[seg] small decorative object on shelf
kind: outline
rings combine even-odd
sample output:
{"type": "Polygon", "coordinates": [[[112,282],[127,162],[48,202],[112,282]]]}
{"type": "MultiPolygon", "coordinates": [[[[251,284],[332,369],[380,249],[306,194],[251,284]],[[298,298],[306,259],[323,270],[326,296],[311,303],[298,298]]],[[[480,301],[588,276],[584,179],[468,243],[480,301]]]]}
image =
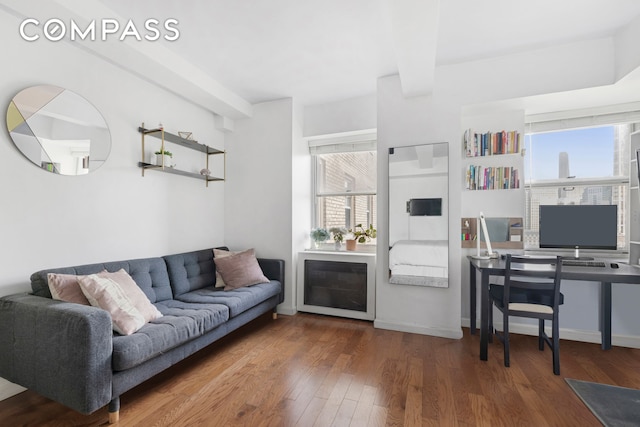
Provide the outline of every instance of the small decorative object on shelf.
{"type": "Polygon", "coordinates": [[[513,167],[485,167],[478,165],[469,165],[466,171],[466,189],[471,190],[485,190],[508,189],[516,189],[520,188],[520,181],[518,169],[513,167]]]}
{"type": "Polygon", "coordinates": [[[182,138],[183,138],[187,140],[193,140],[192,132],[180,132],[179,130],[178,135],[182,138]]]}
{"type": "Polygon", "coordinates": [[[173,155],[170,151],[166,150],[159,150],[154,153],[156,156],[156,165],[164,167],[172,167],[172,162],[171,162],[173,155]]]}
{"type": "Polygon", "coordinates": [[[341,249],[341,245],[344,240],[344,236],[347,232],[346,228],[340,227],[330,227],[329,232],[333,234],[333,237],[335,246],[335,250],[339,250],[341,249]]]}
{"type": "Polygon", "coordinates": [[[330,234],[329,233],[325,228],[317,227],[318,228],[313,228],[310,233],[311,238],[314,242],[314,246],[317,250],[319,247],[320,243],[324,242],[330,238],[330,234]]]}
{"type": "Polygon", "coordinates": [[[201,169],[200,172],[201,175],[205,176],[209,176],[211,175],[211,171],[208,169],[201,169]]]}
{"type": "Polygon", "coordinates": [[[489,132],[483,133],[475,133],[470,129],[464,132],[464,148],[466,157],[490,156],[494,155],[511,154],[521,153],[520,142],[520,134],[516,131],[502,131],[494,133],[489,132]]]}

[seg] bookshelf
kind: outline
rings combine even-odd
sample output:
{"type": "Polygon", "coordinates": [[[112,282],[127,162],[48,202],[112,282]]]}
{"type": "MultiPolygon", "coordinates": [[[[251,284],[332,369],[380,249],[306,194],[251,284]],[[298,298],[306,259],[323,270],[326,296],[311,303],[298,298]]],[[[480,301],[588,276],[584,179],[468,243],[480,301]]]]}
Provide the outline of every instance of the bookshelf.
{"type": "Polygon", "coordinates": [[[463,149],[466,162],[464,183],[466,190],[500,190],[519,189],[521,185],[521,174],[517,162],[506,160],[510,157],[517,157],[522,155],[521,143],[521,135],[518,131],[476,132],[471,129],[466,129],[463,136],[463,149]],[[487,159],[497,157],[504,159],[498,162],[487,159]]]}
{"type": "Polygon", "coordinates": [[[518,154],[521,152],[521,139],[519,131],[509,131],[487,132],[483,133],[475,132],[471,129],[467,129],[464,134],[464,148],[466,157],[482,157],[495,155],[518,154]]]}

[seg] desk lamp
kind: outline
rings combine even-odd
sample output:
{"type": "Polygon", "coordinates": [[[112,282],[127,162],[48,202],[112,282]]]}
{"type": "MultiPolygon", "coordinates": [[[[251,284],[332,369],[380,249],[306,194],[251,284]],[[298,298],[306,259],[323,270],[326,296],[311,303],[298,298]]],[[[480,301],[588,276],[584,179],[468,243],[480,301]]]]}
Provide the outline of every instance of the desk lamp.
{"type": "Polygon", "coordinates": [[[477,225],[476,229],[478,230],[481,228],[484,236],[487,247],[487,250],[485,254],[481,254],[480,248],[481,244],[479,236],[478,235],[477,242],[477,254],[471,257],[475,259],[480,259],[487,260],[493,258],[498,258],[498,252],[493,252],[487,227],[484,215],[481,211],[477,220],[477,225]]]}

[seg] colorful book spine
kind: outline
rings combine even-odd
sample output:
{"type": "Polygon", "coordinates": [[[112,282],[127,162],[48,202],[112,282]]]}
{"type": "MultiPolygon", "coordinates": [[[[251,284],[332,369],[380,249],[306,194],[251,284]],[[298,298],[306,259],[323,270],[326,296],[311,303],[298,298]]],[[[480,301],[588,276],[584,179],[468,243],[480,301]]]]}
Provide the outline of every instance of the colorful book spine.
{"type": "Polygon", "coordinates": [[[498,167],[484,167],[480,165],[470,165],[465,172],[465,187],[469,190],[485,190],[508,189],[516,189],[520,188],[520,182],[518,168],[504,166],[498,167]]]}
{"type": "Polygon", "coordinates": [[[477,157],[507,154],[513,154],[520,153],[521,149],[520,144],[520,133],[516,131],[507,131],[479,133],[469,129],[464,132],[464,149],[466,157],[477,157]]]}

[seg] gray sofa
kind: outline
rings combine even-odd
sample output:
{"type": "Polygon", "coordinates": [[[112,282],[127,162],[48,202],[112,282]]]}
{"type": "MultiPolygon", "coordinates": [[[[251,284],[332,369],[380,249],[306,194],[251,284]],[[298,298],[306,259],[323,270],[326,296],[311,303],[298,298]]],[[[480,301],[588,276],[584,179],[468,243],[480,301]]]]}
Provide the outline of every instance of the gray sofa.
{"type": "Polygon", "coordinates": [[[44,270],[31,275],[32,292],[0,297],[0,376],[82,413],[89,414],[108,404],[110,422],[116,422],[119,416],[119,396],[139,384],[261,315],[274,310],[284,297],[284,260],[257,259],[269,282],[228,291],[215,288],[215,267],[212,248],[198,251],[158,257],[44,270]],[[113,332],[110,314],[100,308],[52,300],[47,281],[48,272],[81,275],[97,273],[105,269],[112,272],[122,268],[126,270],[164,316],[145,325],[132,335],[124,336],[113,332]]]}

